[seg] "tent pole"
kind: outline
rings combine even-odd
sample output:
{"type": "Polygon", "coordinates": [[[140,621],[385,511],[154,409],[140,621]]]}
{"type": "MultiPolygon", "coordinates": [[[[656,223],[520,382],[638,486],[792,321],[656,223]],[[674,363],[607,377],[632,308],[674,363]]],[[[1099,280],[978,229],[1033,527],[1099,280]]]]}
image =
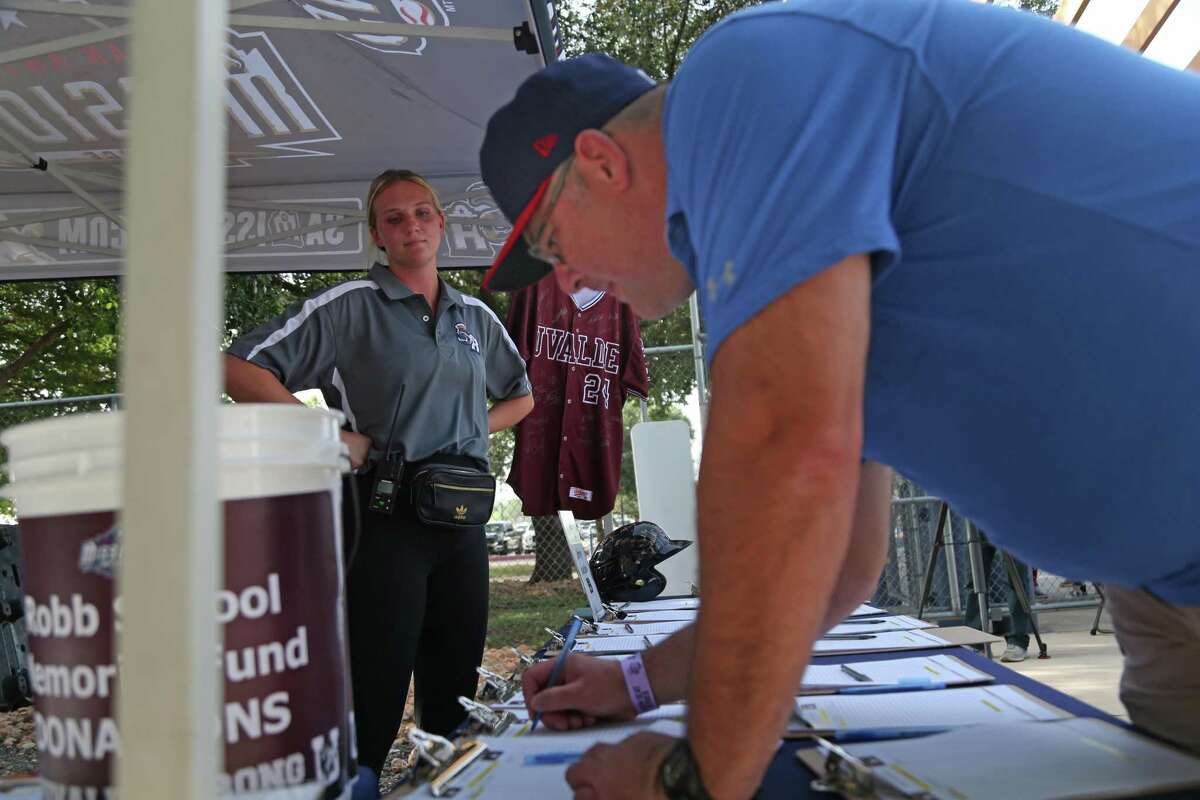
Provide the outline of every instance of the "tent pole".
{"type": "Polygon", "coordinates": [[[221,326],[221,254],[226,145],[223,50],[228,9],[226,0],[135,0],[130,65],[137,90],[132,100],[125,194],[130,225],[124,285],[125,333],[120,374],[126,406],[122,563],[120,576],[122,620],[119,720],[122,742],[117,782],[121,797],[208,800],[215,796],[222,755],[217,723],[221,702],[215,598],[222,576],[222,531],[217,482],[218,349],[221,326]]]}

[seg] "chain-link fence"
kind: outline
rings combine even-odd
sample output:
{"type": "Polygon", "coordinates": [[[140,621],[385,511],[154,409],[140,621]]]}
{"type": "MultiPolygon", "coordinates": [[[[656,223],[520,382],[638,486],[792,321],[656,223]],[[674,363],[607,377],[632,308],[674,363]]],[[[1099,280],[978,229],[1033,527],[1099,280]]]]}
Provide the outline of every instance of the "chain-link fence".
{"type": "MultiPolygon", "coordinates": [[[[994,617],[1007,611],[1010,577],[1002,550],[996,550],[993,556],[985,534],[972,523],[903,477],[898,476],[894,482],[888,558],[872,602],[887,609],[913,613],[923,610],[927,618],[970,616],[970,599],[976,574],[987,588],[987,604],[994,617]]],[[[1102,601],[1093,584],[1072,581],[1032,566],[1032,575],[1027,579],[1033,587],[1032,610],[1098,605],[1102,601]]],[[[1018,577],[1028,568],[1016,561],[1018,577]]]]}

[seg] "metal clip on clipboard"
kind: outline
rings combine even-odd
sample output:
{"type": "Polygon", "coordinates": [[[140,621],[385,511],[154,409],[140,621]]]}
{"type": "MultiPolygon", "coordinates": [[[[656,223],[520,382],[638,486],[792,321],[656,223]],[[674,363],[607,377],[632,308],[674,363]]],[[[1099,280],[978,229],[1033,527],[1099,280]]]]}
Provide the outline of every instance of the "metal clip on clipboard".
{"type": "Polygon", "coordinates": [[[511,726],[518,721],[515,715],[508,711],[497,710],[468,698],[460,696],[457,700],[467,713],[470,726],[479,733],[485,735],[501,735],[511,726]]]}
{"type": "Polygon", "coordinates": [[[518,659],[518,666],[514,673],[514,678],[526,669],[536,663],[535,659],[531,656],[514,647],[508,648],[515,654],[518,659]]]}
{"type": "Polygon", "coordinates": [[[626,612],[621,609],[629,604],[627,603],[620,606],[608,603],[602,603],[601,607],[604,611],[604,618],[596,621],[610,622],[619,620],[625,618],[626,612]]]}
{"type": "Polygon", "coordinates": [[[825,758],[823,766],[824,775],[812,781],[810,786],[815,791],[839,794],[851,800],[936,800],[936,796],[928,791],[908,792],[897,787],[876,770],[885,763],[874,757],[861,759],[853,755],[837,744],[822,737],[815,737],[815,741],[825,758]]]}
{"type": "Polygon", "coordinates": [[[510,678],[506,678],[483,667],[477,667],[476,671],[484,680],[484,686],[476,693],[479,700],[487,702],[505,702],[516,694],[520,690],[519,671],[515,672],[510,678]]]}
{"type": "Polygon", "coordinates": [[[565,645],[565,637],[560,633],[550,628],[547,627],[543,629],[551,636],[551,640],[546,645],[545,650],[548,652],[554,650],[559,650],[565,645]]]}
{"type": "Polygon", "coordinates": [[[444,738],[413,727],[408,731],[407,738],[414,746],[418,759],[414,772],[415,782],[427,782],[433,797],[452,796],[457,790],[448,784],[487,752],[486,745],[476,740],[468,740],[458,745],[444,738]]]}
{"type": "Polygon", "coordinates": [[[577,619],[580,623],[580,634],[589,635],[597,633],[599,629],[598,626],[591,621],[584,618],[578,615],[572,615],[572,619],[577,619]]]}

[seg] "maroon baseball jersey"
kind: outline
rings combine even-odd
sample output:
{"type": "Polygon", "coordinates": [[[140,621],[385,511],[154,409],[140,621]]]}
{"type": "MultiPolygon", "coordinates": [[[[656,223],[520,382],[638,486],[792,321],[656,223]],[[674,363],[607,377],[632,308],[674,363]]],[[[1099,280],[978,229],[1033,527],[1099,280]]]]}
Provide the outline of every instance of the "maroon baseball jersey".
{"type": "Polygon", "coordinates": [[[570,510],[580,519],[597,519],[612,510],[618,488],[624,437],[622,409],[628,393],[644,398],[648,389],[647,367],[637,318],[629,307],[604,293],[584,290],[572,296],[561,292],[551,274],[536,284],[513,294],[507,325],[527,368],[535,402],[534,410],[516,427],[516,448],[508,482],[522,500],[524,513],[531,516],[549,515],[559,510],[570,510]]]}

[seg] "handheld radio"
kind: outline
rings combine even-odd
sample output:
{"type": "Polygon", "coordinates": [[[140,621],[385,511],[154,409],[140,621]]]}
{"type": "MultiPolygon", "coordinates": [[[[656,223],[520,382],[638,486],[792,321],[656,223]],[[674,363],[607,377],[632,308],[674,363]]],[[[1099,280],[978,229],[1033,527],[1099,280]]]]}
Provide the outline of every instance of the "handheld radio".
{"type": "Polygon", "coordinates": [[[401,386],[394,409],[387,441],[382,459],[375,465],[371,491],[367,506],[370,511],[390,516],[394,511],[396,499],[400,492],[404,469],[403,446],[399,455],[393,457],[392,444],[396,421],[404,393],[404,387],[401,386]]]}

